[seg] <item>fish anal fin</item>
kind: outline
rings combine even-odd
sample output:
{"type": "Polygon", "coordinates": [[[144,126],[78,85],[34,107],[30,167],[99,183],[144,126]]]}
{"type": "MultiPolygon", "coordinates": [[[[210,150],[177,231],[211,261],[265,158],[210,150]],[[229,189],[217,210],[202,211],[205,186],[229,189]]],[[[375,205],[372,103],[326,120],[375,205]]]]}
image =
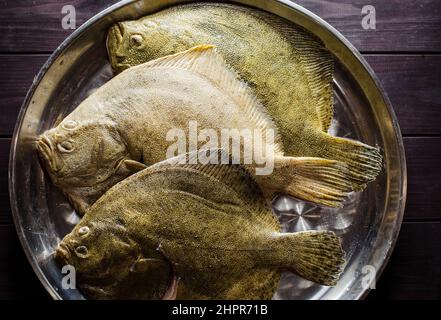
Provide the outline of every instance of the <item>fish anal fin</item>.
{"type": "Polygon", "coordinates": [[[334,114],[333,107],[333,86],[334,60],[332,55],[320,39],[298,26],[295,27],[291,25],[288,28],[286,24],[281,24],[277,21],[275,21],[281,31],[293,44],[293,48],[298,52],[297,57],[304,66],[309,87],[311,91],[318,116],[320,120],[322,131],[327,132],[330,126],[334,114]]]}
{"type": "Polygon", "coordinates": [[[276,291],[280,280],[281,274],[279,270],[260,268],[256,269],[236,281],[232,287],[225,291],[225,292],[221,299],[232,300],[269,300],[272,298],[276,291]]]}

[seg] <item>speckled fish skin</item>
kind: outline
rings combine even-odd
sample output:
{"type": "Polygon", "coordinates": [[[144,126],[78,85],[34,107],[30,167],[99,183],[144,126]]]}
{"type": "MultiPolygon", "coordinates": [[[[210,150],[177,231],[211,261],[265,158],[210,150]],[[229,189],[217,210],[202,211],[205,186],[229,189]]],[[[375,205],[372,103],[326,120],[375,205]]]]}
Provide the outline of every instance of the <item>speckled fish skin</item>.
{"type": "MultiPolygon", "coordinates": [[[[212,46],[202,45],[183,52],[161,58],[126,70],[105,84],[84,101],[55,128],[43,133],[38,142],[38,151],[54,183],[66,193],[79,213],[83,213],[110,187],[134,172],[165,159],[168,147],[174,142],[166,139],[169,130],[178,128],[185,132],[185,137],[189,137],[189,121],[197,120],[199,129],[214,129],[219,138],[223,128],[258,130],[263,140],[263,146],[272,146],[275,154],[273,175],[255,177],[269,199],[277,192],[283,192],[299,198],[330,206],[340,206],[351,188],[348,170],[345,165],[337,161],[313,158],[293,158],[284,155],[276,128],[263,107],[246,84],[238,80],[236,75],[212,46]],[[275,141],[266,140],[268,130],[275,130],[275,141]]],[[[206,142],[199,142],[198,148],[203,148],[206,142]]]]}
{"type": "Polygon", "coordinates": [[[109,30],[107,44],[111,64],[116,72],[149,60],[184,50],[199,44],[215,44],[227,62],[250,84],[278,127],[285,153],[291,156],[318,157],[342,161],[348,165],[350,171],[352,187],[356,190],[361,190],[378,175],[382,167],[382,159],[379,149],[348,139],[333,137],[326,133],[329,128],[333,114],[332,80],[333,74],[333,57],[319,40],[299,27],[281,18],[259,10],[230,4],[202,3],[196,3],[172,7],[136,21],[125,21],[117,24],[109,30]]]}
{"type": "MultiPolygon", "coordinates": [[[[282,270],[290,270],[308,279],[324,285],[336,285],[344,262],[340,241],[332,232],[320,231],[293,233],[281,233],[278,221],[267,204],[258,186],[246,170],[239,165],[175,165],[165,161],[135,174],[114,186],[92,206],[73,231],[74,235],[86,228],[92,229],[96,225],[116,226],[124,230],[125,242],[142,249],[146,252],[159,254],[173,265],[174,275],[178,280],[173,290],[176,299],[269,299],[274,295],[282,270]]],[[[72,244],[70,234],[61,243],[60,248],[71,248],[70,254],[71,258],[79,251],[88,251],[87,255],[64,260],[83,271],[83,277],[93,272],[100,259],[93,258],[94,253],[103,251],[113,252],[121,249],[107,239],[106,227],[102,227],[100,234],[86,244],[80,241],[72,244]],[[78,245],[90,247],[78,249],[78,245]]],[[[140,282],[133,290],[140,291],[147,285],[140,282]]],[[[157,273],[159,269],[151,269],[147,272],[157,273]]],[[[119,273],[126,274],[127,270],[119,269],[119,273]]],[[[143,254],[148,260],[149,255],[143,254]]]]}
{"type": "Polygon", "coordinates": [[[60,266],[70,265],[75,267],[75,277],[77,286],[87,298],[100,299],[160,299],[166,294],[172,278],[172,265],[160,254],[155,250],[140,246],[130,235],[124,225],[120,224],[120,219],[116,216],[111,219],[86,219],[87,223],[80,222],[63,240],[56,250],[55,257],[60,266]]]}

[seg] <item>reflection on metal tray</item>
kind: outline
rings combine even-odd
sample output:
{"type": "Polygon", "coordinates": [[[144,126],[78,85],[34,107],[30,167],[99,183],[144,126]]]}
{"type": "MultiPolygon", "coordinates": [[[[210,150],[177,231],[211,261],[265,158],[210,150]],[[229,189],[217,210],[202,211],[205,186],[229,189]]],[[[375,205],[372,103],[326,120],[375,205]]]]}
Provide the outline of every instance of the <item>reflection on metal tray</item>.
{"type": "MultiPolygon", "coordinates": [[[[335,118],[330,130],[333,135],[355,138],[372,145],[380,145],[385,159],[385,167],[381,175],[362,193],[353,193],[343,209],[329,209],[281,196],[274,204],[274,209],[280,220],[284,231],[298,231],[314,229],[325,229],[334,231],[343,238],[343,246],[347,254],[347,266],[337,286],[332,288],[320,286],[287,272],[283,276],[274,298],[279,299],[358,299],[363,297],[368,290],[363,281],[364,271],[376,270],[378,277],[391,253],[400,228],[404,207],[406,188],[406,170],[402,140],[396,119],[387,98],[379,86],[371,70],[357,51],[336,31],[322,20],[304,9],[286,0],[241,0],[232,2],[249,5],[272,12],[304,27],[322,39],[336,58],[336,69],[334,78],[335,118]]],[[[61,44],[44,66],[35,80],[22,107],[14,134],[10,163],[10,190],[11,204],[18,233],[29,260],[42,283],[54,298],[65,299],[83,299],[79,291],[61,289],[61,274],[51,255],[58,242],[77,222],[79,218],[63,196],[51,185],[41,169],[33,144],[35,137],[58,122],[95,89],[111,78],[112,74],[107,58],[105,43],[107,29],[113,23],[120,20],[137,18],[182,1],[170,0],[154,0],[150,1],[123,1],[100,13],[86,23],[61,44]]]]}

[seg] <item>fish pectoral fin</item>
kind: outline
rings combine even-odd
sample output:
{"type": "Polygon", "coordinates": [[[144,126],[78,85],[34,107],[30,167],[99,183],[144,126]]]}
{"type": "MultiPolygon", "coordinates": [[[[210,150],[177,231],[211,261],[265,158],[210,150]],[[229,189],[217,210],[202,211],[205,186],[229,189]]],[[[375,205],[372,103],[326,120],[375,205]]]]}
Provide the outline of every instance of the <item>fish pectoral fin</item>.
{"type": "Polygon", "coordinates": [[[153,269],[159,265],[163,264],[163,261],[159,259],[155,258],[143,258],[139,257],[132,265],[129,270],[133,273],[143,273],[153,269]]]}
{"type": "Polygon", "coordinates": [[[82,217],[90,207],[92,205],[88,203],[85,200],[79,196],[77,196],[70,194],[65,194],[67,197],[69,201],[74,208],[77,214],[81,216],[82,217]]]}
{"type": "Polygon", "coordinates": [[[173,270],[173,275],[168,288],[163,297],[162,300],[176,300],[178,291],[178,286],[180,279],[181,278],[177,276],[175,270],[173,270]]]}
{"type": "Polygon", "coordinates": [[[132,160],[126,159],[128,160],[124,160],[124,164],[125,166],[130,172],[135,173],[145,169],[148,167],[144,164],[140,162],[132,160]]]}

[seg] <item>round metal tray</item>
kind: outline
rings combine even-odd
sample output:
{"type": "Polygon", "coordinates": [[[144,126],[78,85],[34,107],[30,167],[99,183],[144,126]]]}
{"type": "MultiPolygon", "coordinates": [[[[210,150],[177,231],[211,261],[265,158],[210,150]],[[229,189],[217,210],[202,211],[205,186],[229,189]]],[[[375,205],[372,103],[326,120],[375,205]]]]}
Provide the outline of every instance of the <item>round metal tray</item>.
{"type": "MultiPolygon", "coordinates": [[[[274,207],[286,232],[313,229],[330,229],[341,235],[348,262],[341,279],[336,287],[323,287],[289,273],[284,273],[274,299],[359,299],[365,296],[369,289],[367,285],[374,272],[379,276],[390,255],[399,232],[404,209],[406,190],[406,167],[402,140],[396,118],[388,100],[370,68],[358,52],[342,35],[321,19],[303,8],[286,0],[240,0],[231,2],[256,7],[278,15],[302,26],[323,40],[335,57],[336,65],[334,80],[335,105],[336,115],[330,131],[335,135],[350,137],[381,147],[384,155],[385,168],[379,177],[362,193],[352,194],[344,209],[323,209],[304,202],[282,197],[275,202],[274,207]]],[[[66,200],[50,182],[41,169],[34,146],[35,136],[50,128],[70,112],[95,89],[111,78],[112,74],[106,54],[105,40],[108,27],[117,21],[137,18],[175,4],[191,1],[162,0],[144,1],[121,1],[98,14],[83,25],[62,43],[45,64],[33,82],[19,115],[13,138],[10,158],[9,177],[10,199],[17,231],[30,263],[41,281],[53,298],[62,299],[83,299],[81,292],[72,289],[64,290],[61,286],[62,275],[51,254],[59,241],[78,222],[78,217],[66,200]]]]}

